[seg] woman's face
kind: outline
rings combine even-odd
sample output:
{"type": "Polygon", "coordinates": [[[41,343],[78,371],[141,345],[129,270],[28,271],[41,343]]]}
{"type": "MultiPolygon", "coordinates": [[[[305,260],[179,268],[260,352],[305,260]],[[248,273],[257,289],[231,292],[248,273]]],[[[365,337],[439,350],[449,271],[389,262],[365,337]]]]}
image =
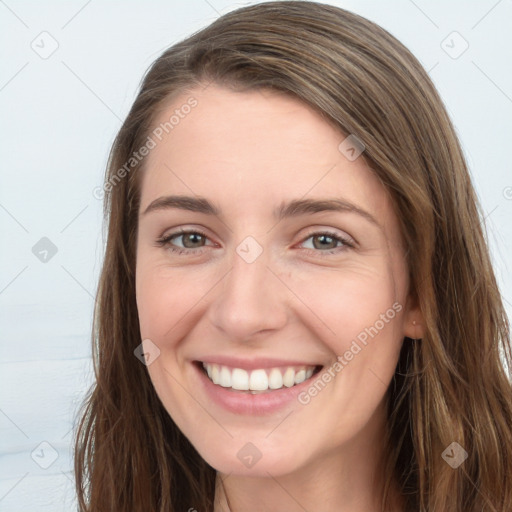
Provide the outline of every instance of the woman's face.
{"type": "Polygon", "coordinates": [[[285,475],[317,462],[353,454],[356,446],[379,446],[385,418],[384,397],[395,369],[404,336],[419,337],[420,316],[408,299],[407,269],[398,224],[387,192],[366,164],[358,141],[339,132],[310,108],[293,98],[270,91],[235,92],[214,84],[179,96],[161,114],[150,137],[141,186],[136,275],[137,302],[144,350],[150,354],[148,370],[158,396],[177,425],[209,464],[221,472],[252,476],[285,475]]]}

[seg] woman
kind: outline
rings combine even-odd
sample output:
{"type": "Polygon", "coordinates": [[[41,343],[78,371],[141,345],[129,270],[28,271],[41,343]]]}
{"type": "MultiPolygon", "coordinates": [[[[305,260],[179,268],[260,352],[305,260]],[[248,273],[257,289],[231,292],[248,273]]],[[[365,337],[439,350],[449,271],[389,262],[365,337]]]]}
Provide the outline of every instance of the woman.
{"type": "Polygon", "coordinates": [[[396,39],[375,24],[339,8],[310,2],[274,2],[238,9],[169,49],[152,65],[112,148],[105,184],[108,240],[99,289],[94,331],[96,379],[77,433],[75,468],[80,509],[84,511],[351,511],[508,511],[512,503],[512,393],[506,366],[512,363],[508,325],[486,247],[477,201],[454,130],[430,79],[415,58],[396,39]]]}

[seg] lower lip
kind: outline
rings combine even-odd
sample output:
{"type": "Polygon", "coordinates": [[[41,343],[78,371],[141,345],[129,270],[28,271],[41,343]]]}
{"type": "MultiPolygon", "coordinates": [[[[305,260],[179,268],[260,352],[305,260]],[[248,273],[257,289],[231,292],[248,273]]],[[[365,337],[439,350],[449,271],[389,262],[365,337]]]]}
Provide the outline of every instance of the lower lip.
{"type": "Polygon", "coordinates": [[[311,385],[312,380],[316,378],[319,372],[315,373],[308,379],[301,383],[288,388],[284,388],[264,393],[252,394],[249,392],[231,391],[231,388],[225,388],[215,384],[210,380],[206,374],[197,363],[191,363],[197,373],[202,387],[213,402],[227,410],[236,414],[257,415],[269,415],[281,409],[291,403],[298,402],[298,395],[311,385]]]}

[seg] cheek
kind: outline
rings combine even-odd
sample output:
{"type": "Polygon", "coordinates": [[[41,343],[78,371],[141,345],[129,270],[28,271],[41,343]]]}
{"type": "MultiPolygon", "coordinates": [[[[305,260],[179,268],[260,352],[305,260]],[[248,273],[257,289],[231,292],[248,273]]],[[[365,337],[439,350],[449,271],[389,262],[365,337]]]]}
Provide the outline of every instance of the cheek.
{"type": "Polygon", "coordinates": [[[191,426],[186,418],[195,406],[190,393],[184,386],[183,362],[178,358],[180,340],[185,339],[191,330],[190,319],[187,315],[197,300],[197,291],[192,283],[186,284],[186,280],[179,277],[179,272],[170,272],[162,266],[149,264],[145,266],[142,260],[137,268],[136,285],[136,294],[141,337],[144,341],[148,339],[158,347],[159,354],[147,368],[155,390],[166,409],[182,431],[190,431],[191,426]]]}
{"type": "Polygon", "coordinates": [[[142,261],[137,270],[136,287],[136,295],[141,334],[144,337],[168,343],[178,338],[177,334],[187,322],[187,314],[196,303],[205,295],[204,280],[198,277],[198,273],[190,272],[186,275],[176,269],[170,269],[163,266],[145,265],[142,261]]]}
{"type": "Polygon", "coordinates": [[[308,281],[303,281],[294,289],[314,314],[317,335],[333,354],[333,361],[338,360],[331,366],[330,373],[332,378],[325,378],[335,385],[329,389],[335,394],[331,397],[343,410],[353,412],[355,417],[365,419],[382,399],[395,370],[402,342],[402,323],[404,304],[404,291],[397,287],[393,275],[382,265],[381,271],[355,268],[323,273],[308,281]]]}
{"type": "Polygon", "coordinates": [[[379,330],[385,330],[387,334],[399,334],[398,310],[403,309],[404,296],[397,288],[393,275],[382,264],[380,269],[378,266],[363,268],[362,266],[311,273],[307,279],[302,279],[292,285],[297,295],[308,307],[317,320],[316,324],[325,333],[324,340],[337,355],[343,353],[354,338],[376,324],[379,330]],[[386,328],[381,324],[384,320],[386,328]],[[381,315],[385,316],[383,321],[381,315]]]}

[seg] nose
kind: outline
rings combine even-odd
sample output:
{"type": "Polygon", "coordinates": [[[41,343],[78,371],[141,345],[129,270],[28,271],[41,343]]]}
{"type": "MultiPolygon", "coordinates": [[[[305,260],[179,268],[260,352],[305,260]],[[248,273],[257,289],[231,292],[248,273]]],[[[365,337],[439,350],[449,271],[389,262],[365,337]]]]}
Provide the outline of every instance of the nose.
{"type": "Polygon", "coordinates": [[[278,272],[271,268],[264,252],[256,261],[249,263],[237,254],[233,254],[233,264],[231,269],[217,287],[217,292],[208,312],[209,321],[227,338],[239,342],[250,341],[262,332],[282,329],[286,323],[290,308],[289,300],[292,294],[278,276],[278,272]]]}

